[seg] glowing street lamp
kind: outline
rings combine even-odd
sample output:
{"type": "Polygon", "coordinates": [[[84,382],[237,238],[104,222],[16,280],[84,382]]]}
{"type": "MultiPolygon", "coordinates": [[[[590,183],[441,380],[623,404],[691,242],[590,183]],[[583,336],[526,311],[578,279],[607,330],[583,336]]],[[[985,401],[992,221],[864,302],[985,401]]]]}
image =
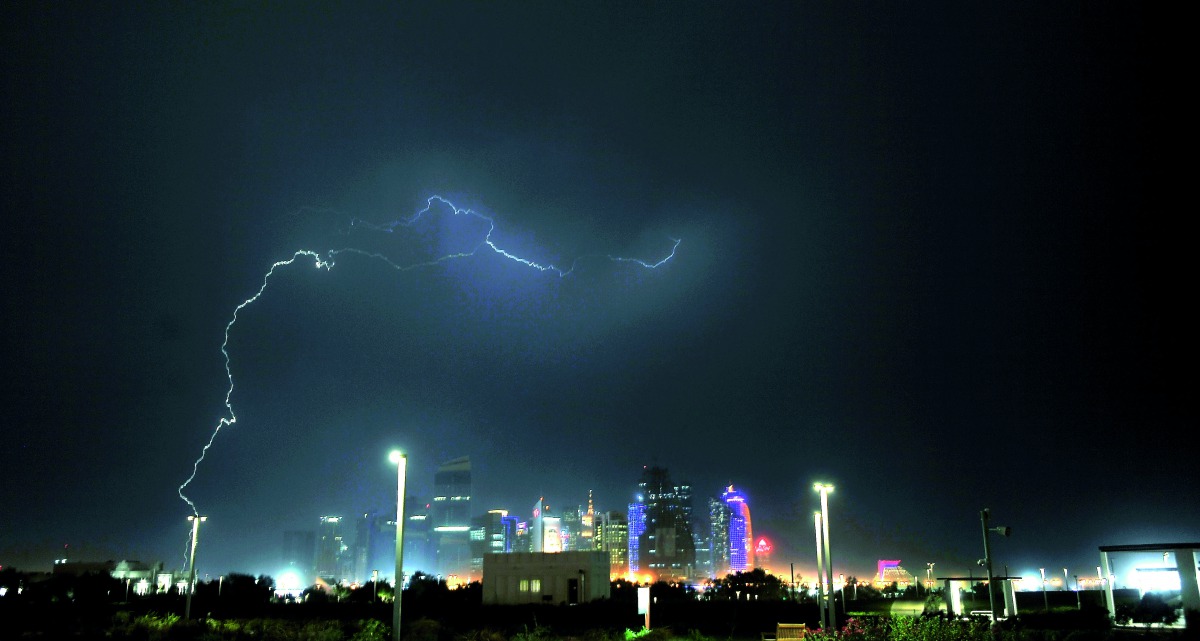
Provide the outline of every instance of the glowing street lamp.
{"type": "Polygon", "coordinates": [[[389,460],[397,465],[397,509],[395,543],[395,568],[393,614],[393,641],[401,641],[401,614],[403,579],[402,565],[403,555],[403,535],[406,468],[407,462],[406,455],[395,449],[389,456],[389,460]]]}
{"type": "Polygon", "coordinates": [[[195,587],[196,576],[195,559],[196,549],[198,542],[198,532],[200,522],[206,521],[207,516],[193,515],[188,515],[188,520],[192,522],[192,534],[189,558],[190,556],[189,566],[190,564],[188,588],[185,604],[185,612],[184,621],[190,620],[190,616],[192,597],[195,587]]]}
{"type": "Polygon", "coordinates": [[[926,584],[927,592],[931,591],[932,587],[932,574],[933,568],[936,564],[936,562],[927,562],[927,580],[926,584]]]}
{"type": "MultiPolygon", "coordinates": [[[[812,488],[821,494],[821,511],[825,564],[825,580],[832,589],[833,582],[832,559],[829,534],[828,494],[834,490],[834,486],[829,484],[817,483],[812,488]]],[[[827,630],[836,630],[836,615],[833,601],[831,600],[831,596],[828,592],[825,596],[828,621],[827,630]]]]}

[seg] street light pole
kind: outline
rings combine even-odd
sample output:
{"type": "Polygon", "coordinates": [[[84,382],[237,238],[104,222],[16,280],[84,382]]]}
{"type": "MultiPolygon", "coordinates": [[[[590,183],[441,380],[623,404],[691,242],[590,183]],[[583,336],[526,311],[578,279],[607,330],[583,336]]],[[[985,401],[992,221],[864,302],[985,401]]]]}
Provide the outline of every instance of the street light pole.
{"type": "Polygon", "coordinates": [[[933,568],[936,564],[936,562],[927,562],[927,580],[926,584],[927,594],[930,593],[932,586],[932,572],[933,568]]]}
{"type": "Polygon", "coordinates": [[[1045,568],[1039,568],[1041,576],[1042,589],[1044,602],[1044,610],[1048,613],[1048,599],[1046,589],[1046,581],[1045,568]]]}
{"type": "Polygon", "coordinates": [[[195,559],[196,549],[198,542],[198,532],[200,522],[206,521],[207,516],[193,515],[188,515],[188,520],[192,522],[192,535],[189,555],[190,559],[189,563],[190,567],[189,574],[188,589],[185,604],[185,610],[184,621],[190,620],[192,597],[195,587],[196,574],[195,559]]]}
{"type": "MultiPolygon", "coordinates": [[[[828,494],[834,489],[834,485],[817,483],[813,488],[821,493],[821,507],[825,562],[826,580],[832,590],[833,573],[829,531],[828,494]]],[[[828,593],[826,597],[829,602],[827,606],[829,624],[828,629],[832,631],[837,629],[836,622],[835,604],[828,593]]]]}
{"type": "Polygon", "coordinates": [[[828,629],[827,606],[826,606],[824,582],[825,578],[822,533],[822,514],[818,511],[814,513],[814,520],[818,570],[817,577],[818,594],[819,616],[820,624],[823,629],[828,629]]]}
{"type": "Polygon", "coordinates": [[[407,460],[406,455],[397,450],[390,453],[389,459],[397,465],[397,506],[395,548],[395,568],[393,614],[393,641],[401,641],[401,616],[403,581],[403,534],[406,470],[407,460]]]}

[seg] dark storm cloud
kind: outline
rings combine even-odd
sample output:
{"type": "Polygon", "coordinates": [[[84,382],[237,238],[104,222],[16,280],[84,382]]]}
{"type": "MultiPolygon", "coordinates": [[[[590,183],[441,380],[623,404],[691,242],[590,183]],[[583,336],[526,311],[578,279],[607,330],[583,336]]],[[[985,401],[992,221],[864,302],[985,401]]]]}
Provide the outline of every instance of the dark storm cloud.
{"type": "Polygon", "coordinates": [[[1155,161],[1144,20],[1136,8],[1117,4],[917,8],[697,3],[576,6],[429,5],[337,7],[6,6],[3,198],[8,212],[5,352],[10,361],[3,446],[20,485],[4,484],[3,509],[31,532],[4,535],[4,548],[117,538],[132,556],[175,557],[185,507],[173,493],[225,408],[221,335],[234,307],[258,290],[267,267],[302,247],[322,251],[364,243],[415,262],[472,243],[468,220],[380,240],[348,224],[408,218],[435,192],[497,219],[496,241],[533,260],[562,264],[591,253],[655,259],[682,237],[677,257],[658,271],[588,259],[568,279],[536,272],[489,252],[431,269],[399,273],[378,262],[346,256],[328,273],[299,265],[281,272],[230,335],[238,423],[220,435],[194,486],[203,509],[212,513],[212,564],[241,568],[277,546],[279,531],[328,511],[350,513],[387,504],[389,446],[410,449],[414,487],[427,487],[437,461],[472,455],[481,505],[519,509],[544,493],[560,506],[583,502],[590,487],[604,508],[622,508],[644,464],[657,462],[707,496],[733,481],[750,496],[757,525],[807,563],[812,480],[836,482],[834,531],[855,571],[869,571],[876,557],[976,559],[977,511],[987,505],[1022,534],[1011,555],[1091,565],[1095,545],[1140,537],[1195,538],[1196,511],[1169,498],[1197,481],[1189,459],[1195,418],[1176,373],[1193,349],[1176,308],[1182,269],[1151,215],[1169,184],[1155,161]]]}

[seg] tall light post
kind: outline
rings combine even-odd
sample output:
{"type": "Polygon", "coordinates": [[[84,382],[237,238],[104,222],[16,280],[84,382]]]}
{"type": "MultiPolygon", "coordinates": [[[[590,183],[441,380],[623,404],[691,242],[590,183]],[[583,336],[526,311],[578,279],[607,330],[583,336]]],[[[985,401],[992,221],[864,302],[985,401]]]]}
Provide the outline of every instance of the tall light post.
{"type": "Polygon", "coordinates": [[[994,624],[996,620],[996,611],[994,593],[992,563],[990,552],[989,533],[993,531],[1006,537],[1011,535],[1011,527],[1002,526],[993,528],[988,527],[990,515],[989,509],[985,508],[980,512],[981,523],[983,536],[985,557],[982,562],[986,569],[988,584],[987,582],[991,617],[991,622],[994,624]]]}
{"type": "Polygon", "coordinates": [[[196,574],[195,559],[196,549],[198,542],[198,532],[200,522],[206,521],[207,516],[193,515],[188,515],[188,520],[192,522],[192,536],[189,557],[190,557],[189,566],[190,564],[188,589],[185,604],[185,612],[184,621],[190,620],[190,615],[192,599],[192,595],[195,587],[196,574]]]}
{"type": "Polygon", "coordinates": [[[814,522],[817,557],[817,575],[819,618],[820,624],[823,629],[828,629],[827,607],[825,597],[825,589],[824,585],[825,577],[823,550],[822,523],[822,517],[821,512],[817,511],[814,514],[814,522]]]}
{"type": "MultiPolygon", "coordinates": [[[[821,510],[823,534],[826,580],[831,588],[833,584],[832,560],[829,533],[828,494],[834,490],[834,486],[829,484],[817,483],[813,486],[815,491],[819,491],[821,498],[821,510]]],[[[827,593],[826,598],[829,601],[827,605],[828,625],[828,630],[836,630],[836,616],[834,604],[827,593]]]]}
{"type": "Polygon", "coordinates": [[[390,453],[389,460],[397,465],[397,509],[395,543],[395,568],[393,614],[393,641],[401,641],[401,615],[403,580],[403,535],[406,468],[407,462],[406,455],[396,449],[390,453]]]}
{"type": "Polygon", "coordinates": [[[932,574],[933,568],[936,564],[936,562],[927,562],[927,581],[926,583],[927,593],[931,591],[932,585],[932,574]]]}

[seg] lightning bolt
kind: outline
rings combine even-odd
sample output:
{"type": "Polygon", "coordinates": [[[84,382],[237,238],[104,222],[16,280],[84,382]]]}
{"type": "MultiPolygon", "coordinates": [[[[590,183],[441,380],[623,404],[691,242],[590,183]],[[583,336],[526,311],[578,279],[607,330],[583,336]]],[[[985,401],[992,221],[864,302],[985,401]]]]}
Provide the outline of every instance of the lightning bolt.
{"type": "Polygon", "coordinates": [[[190,508],[194,516],[200,516],[196,505],[183,491],[194,481],[200,466],[221,430],[236,423],[237,417],[232,404],[234,385],[228,348],[230,335],[238,319],[239,313],[262,297],[276,271],[303,260],[310,260],[317,269],[332,270],[337,257],[344,254],[357,255],[381,261],[398,271],[408,271],[436,266],[449,261],[468,258],[487,250],[540,272],[554,274],[561,278],[569,277],[581,262],[590,259],[605,259],[617,263],[630,263],[646,269],[657,269],[672,259],[681,243],[681,239],[671,239],[672,245],[669,254],[655,262],[606,254],[590,254],[576,257],[566,269],[550,263],[541,263],[512,253],[499,246],[492,238],[496,226],[493,218],[467,208],[459,208],[445,198],[436,195],[428,198],[425,207],[407,219],[377,224],[354,218],[350,225],[377,232],[390,233],[414,226],[424,217],[447,211],[453,216],[469,216],[487,223],[487,232],[470,251],[450,253],[428,261],[400,264],[383,254],[349,247],[321,252],[304,249],[298,250],[289,258],[273,263],[263,276],[262,284],[254,294],[236,306],[224,330],[224,338],[220,350],[223,356],[228,385],[224,399],[226,413],[217,422],[207,442],[194,462],[191,473],[177,490],[179,496],[190,508]]]}

